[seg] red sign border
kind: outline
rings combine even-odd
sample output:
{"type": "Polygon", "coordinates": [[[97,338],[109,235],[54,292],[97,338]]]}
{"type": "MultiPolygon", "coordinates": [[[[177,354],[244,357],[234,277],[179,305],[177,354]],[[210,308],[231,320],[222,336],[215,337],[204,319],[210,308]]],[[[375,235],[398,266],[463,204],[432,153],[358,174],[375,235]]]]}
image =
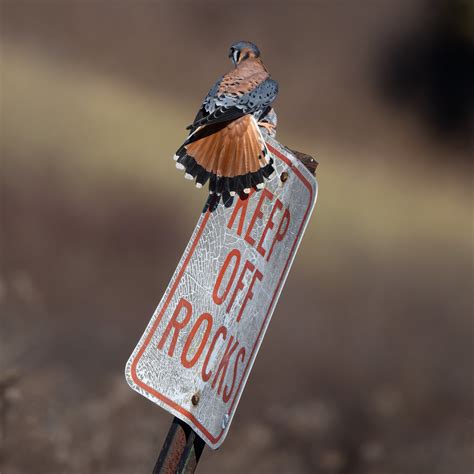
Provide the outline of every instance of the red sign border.
{"type": "MultiPolygon", "coordinates": [[[[199,228],[192,245],[174,282],[171,290],[160,312],[146,338],[143,344],[138,351],[132,361],[130,371],[133,381],[146,392],[162,401],[178,412],[200,429],[201,432],[214,444],[218,442],[225,431],[223,428],[218,436],[213,436],[191,413],[139,379],[137,372],[137,367],[138,363],[156,331],[183,275],[184,272],[205,228],[211,213],[207,212],[199,228]]],[[[267,146],[272,153],[288,165],[303,183],[308,190],[310,195],[309,204],[290,253],[282,272],[267,312],[264,318],[247,363],[229,409],[230,414],[237,399],[242,382],[246,378],[247,372],[258,342],[273,305],[275,299],[278,293],[287,268],[293,256],[295,248],[299,240],[300,235],[304,228],[305,223],[313,201],[313,189],[310,183],[298,168],[294,167],[290,160],[274,147],[267,143],[267,146]]]]}

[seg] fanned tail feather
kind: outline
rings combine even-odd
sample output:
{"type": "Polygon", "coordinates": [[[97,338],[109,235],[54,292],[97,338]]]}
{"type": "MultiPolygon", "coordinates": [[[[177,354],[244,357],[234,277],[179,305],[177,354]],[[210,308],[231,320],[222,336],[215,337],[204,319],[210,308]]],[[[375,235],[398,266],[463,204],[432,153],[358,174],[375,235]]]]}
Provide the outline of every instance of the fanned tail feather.
{"type": "Polygon", "coordinates": [[[199,128],[191,135],[174,156],[177,168],[185,171],[185,178],[194,179],[197,187],[203,187],[209,180],[209,195],[202,212],[212,212],[216,210],[221,200],[225,207],[231,207],[236,195],[243,199],[247,199],[252,189],[259,192],[264,186],[265,180],[270,178],[274,170],[273,163],[256,121],[252,116],[247,115],[230,122],[216,125],[210,130],[212,126],[199,128]]]}

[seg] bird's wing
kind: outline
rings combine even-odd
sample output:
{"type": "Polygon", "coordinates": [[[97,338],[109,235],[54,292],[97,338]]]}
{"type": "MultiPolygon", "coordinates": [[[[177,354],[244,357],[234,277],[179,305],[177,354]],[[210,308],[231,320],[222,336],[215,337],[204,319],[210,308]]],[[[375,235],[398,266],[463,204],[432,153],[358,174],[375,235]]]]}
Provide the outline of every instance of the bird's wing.
{"type": "Polygon", "coordinates": [[[197,128],[193,125],[200,121],[204,117],[215,110],[216,106],[215,105],[215,101],[219,87],[223,78],[217,80],[204,99],[200,108],[194,120],[192,125],[188,126],[187,129],[191,129],[191,133],[197,128]]]}
{"type": "Polygon", "coordinates": [[[246,71],[242,71],[237,68],[225,75],[215,83],[204,100],[202,105],[193,123],[186,128],[191,129],[191,133],[201,126],[231,121],[251,112],[256,109],[267,105],[275,99],[277,92],[277,83],[269,78],[269,74],[264,70],[250,71],[251,75],[246,71]]]}
{"type": "Polygon", "coordinates": [[[231,121],[260,109],[265,109],[268,105],[274,101],[278,93],[278,83],[271,79],[267,79],[255,87],[255,88],[243,93],[235,92],[228,94],[219,94],[214,100],[215,106],[213,111],[207,114],[203,112],[197,116],[192,125],[187,127],[193,131],[202,126],[231,121]]]}

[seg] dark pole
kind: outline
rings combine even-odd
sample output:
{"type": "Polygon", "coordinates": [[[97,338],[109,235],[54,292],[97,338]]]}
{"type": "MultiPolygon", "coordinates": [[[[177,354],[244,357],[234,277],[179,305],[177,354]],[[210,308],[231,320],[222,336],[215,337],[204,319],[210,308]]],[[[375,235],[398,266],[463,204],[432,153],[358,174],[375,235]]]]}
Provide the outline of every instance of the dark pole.
{"type": "Polygon", "coordinates": [[[195,470],[205,445],[204,441],[184,422],[175,417],[170,428],[159,457],[153,470],[153,474],[192,474],[195,470]]]}

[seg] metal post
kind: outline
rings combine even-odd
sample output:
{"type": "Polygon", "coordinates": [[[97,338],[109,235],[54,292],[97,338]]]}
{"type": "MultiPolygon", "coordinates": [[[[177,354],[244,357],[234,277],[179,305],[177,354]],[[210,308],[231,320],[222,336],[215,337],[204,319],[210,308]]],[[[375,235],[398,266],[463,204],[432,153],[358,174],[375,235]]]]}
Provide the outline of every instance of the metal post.
{"type": "Polygon", "coordinates": [[[184,422],[175,417],[172,423],[160,454],[153,471],[153,474],[192,474],[195,470],[205,445],[204,441],[184,422]]]}

